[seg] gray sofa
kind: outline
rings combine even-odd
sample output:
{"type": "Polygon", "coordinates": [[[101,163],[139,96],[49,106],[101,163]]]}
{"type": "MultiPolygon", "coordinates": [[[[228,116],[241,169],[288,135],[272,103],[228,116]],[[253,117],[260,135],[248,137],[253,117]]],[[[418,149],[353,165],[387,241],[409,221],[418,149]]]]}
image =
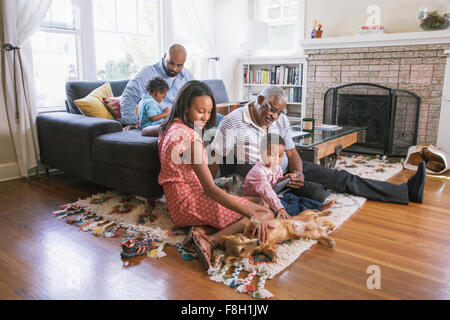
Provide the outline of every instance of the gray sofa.
{"type": "MultiPolygon", "coordinates": [[[[98,184],[114,190],[148,198],[160,196],[163,192],[157,180],[160,169],[156,137],[143,137],[138,129],[122,132],[122,124],[117,121],[84,116],[73,101],[84,97],[105,82],[92,82],[80,81],[66,83],[66,112],[60,112],[40,113],[37,117],[37,127],[40,149],[41,163],[50,168],[56,168],[66,173],[98,184]]],[[[228,103],[228,96],[223,81],[214,79],[204,81],[213,91],[217,103],[228,103]]],[[[111,86],[114,96],[120,96],[129,80],[121,81],[110,81],[111,86]]],[[[222,117],[218,113],[216,126],[222,117]]]]}

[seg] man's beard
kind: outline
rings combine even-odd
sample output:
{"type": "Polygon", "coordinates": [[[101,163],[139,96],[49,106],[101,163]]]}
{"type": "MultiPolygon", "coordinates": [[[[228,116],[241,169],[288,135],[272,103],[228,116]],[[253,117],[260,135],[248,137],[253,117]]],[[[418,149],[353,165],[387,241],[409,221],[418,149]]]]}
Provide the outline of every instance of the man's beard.
{"type": "Polygon", "coordinates": [[[178,72],[171,70],[167,69],[166,64],[165,66],[165,61],[163,61],[162,65],[164,70],[167,75],[167,76],[172,77],[176,77],[178,74],[178,72]]]}

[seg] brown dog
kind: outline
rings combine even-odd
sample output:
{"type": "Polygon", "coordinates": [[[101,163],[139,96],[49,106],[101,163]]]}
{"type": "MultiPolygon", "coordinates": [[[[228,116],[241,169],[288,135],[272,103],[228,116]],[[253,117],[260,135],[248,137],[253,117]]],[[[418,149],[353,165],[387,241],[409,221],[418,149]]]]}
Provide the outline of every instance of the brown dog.
{"type": "Polygon", "coordinates": [[[259,252],[263,253],[269,256],[275,263],[277,259],[276,250],[279,247],[275,244],[288,240],[302,238],[307,238],[315,240],[320,244],[331,248],[335,246],[335,241],[326,235],[330,231],[335,230],[335,226],[327,217],[331,214],[331,210],[327,210],[320,212],[313,210],[307,210],[289,220],[279,219],[273,219],[269,222],[274,228],[269,230],[267,243],[261,244],[259,240],[252,237],[252,235],[258,226],[258,221],[252,218],[246,227],[243,233],[223,237],[225,248],[225,264],[231,264],[244,258],[250,258],[254,253],[259,252]]]}

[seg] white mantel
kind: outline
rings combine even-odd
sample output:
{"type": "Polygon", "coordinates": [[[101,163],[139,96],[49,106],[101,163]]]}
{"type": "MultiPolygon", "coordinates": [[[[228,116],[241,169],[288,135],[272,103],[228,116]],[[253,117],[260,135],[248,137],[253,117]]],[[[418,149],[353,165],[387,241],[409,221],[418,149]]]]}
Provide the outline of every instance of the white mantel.
{"type": "Polygon", "coordinates": [[[341,37],[322,38],[302,40],[300,42],[300,46],[305,50],[337,48],[350,48],[361,47],[384,46],[416,45],[423,44],[450,43],[450,30],[442,30],[440,31],[431,31],[415,32],[384,34],[360,35],[341,37]]]}

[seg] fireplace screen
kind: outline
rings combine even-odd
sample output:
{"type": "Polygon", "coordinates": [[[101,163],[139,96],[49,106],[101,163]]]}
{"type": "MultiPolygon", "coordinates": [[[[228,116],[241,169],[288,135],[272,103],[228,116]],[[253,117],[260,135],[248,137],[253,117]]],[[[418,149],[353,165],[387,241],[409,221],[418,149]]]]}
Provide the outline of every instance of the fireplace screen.
{"type": "Polygon", "coordinates": [[[417,143],[418,118],[420,107],[420,97],[409,91],[392,89],[375,84],[356,83],[329,89],[324,95],[324,112],[323,123],[363,127],[367,127],[366,139],[365,143],[358,143],[346,149],[348,151],[360,152],[370,154],[381,154],[391,156],[406,156],[408,148],[417,143]]]}

